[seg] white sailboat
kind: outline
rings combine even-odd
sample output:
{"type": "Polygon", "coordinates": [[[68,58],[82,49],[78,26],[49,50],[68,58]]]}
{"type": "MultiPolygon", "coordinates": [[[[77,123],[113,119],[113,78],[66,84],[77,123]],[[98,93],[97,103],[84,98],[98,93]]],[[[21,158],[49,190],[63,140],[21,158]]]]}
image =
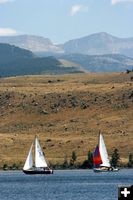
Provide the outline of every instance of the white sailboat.
{"type": "Polygon", "coordinates": [[[113,168],[110,163],[107,150],[104,141],[102,134],[100,134],[99,137],[99,145],[97,145],[95,151],[93,155],[94,171],[97,172],[115,171],[119,171],[118,170],[117,168],[113,168]]]}
{"type": "Polygon", "coordinates": [[[32,155],[32,150],[34,145],[32,144],[30,149],[25,163],[23,168],[23,172],[26,174],[52,174],[53,172],[53,170],[49,168],[48,164],[47,163],[42,150],[38,139],[39,138],[35,137],[35,167],[34,165],[32,155]]]}

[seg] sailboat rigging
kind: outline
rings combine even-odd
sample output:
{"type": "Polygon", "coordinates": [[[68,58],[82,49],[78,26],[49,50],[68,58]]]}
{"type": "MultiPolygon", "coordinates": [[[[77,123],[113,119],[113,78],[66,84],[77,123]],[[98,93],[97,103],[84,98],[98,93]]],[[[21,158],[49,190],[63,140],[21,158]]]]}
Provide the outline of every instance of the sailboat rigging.
{"type": "Polygon", "coordinates": [[[39,141],[37,137],[35,137],[35,139],[34,144],[31,145],[28,155],[23,168],[23,172],[26,174],[53,174],[53,170],[49,168],[48,164],[47,163],[44,155],[40,145],[39,141]],[[35,166],[33,162],[32,152],[33,146],[35,146],[35,166]]]}
{"type": "Polygon", "coordinates": [[[118,168],[115,168],[111,166],[109,159],[108,154],[105,143],[104,144],[104,140],[102,134],[100,134],[99,137],[99,145],[97,145],[93,154],[93,159],[94,169],[93,167],[94,172],[103,172],[114,171],[118,171],[118,168]]]}

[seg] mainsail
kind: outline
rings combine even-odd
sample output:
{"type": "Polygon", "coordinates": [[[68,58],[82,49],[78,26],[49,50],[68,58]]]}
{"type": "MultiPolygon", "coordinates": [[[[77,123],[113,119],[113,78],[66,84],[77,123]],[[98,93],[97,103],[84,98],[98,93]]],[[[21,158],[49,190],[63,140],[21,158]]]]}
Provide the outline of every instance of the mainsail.
{"type": "Polygon", "coordinates": [[[32,150],[33,144],[32,144],[27,157],[25,164],[23,168],[23,170],[28,170],[28,169],[32,168],[33,164],[32,154],[32,150]]]}
{"type": "Polygon", "coordinates": [[[102,134],[100,134],[99,141],[99,149],[102,161],[102,165],[101,163],[100,166],[110,167],[110,161],[109,160],[107,151],[104,141],[102,134]]]}
{"type": "Polygon", "coordinates": [[[35,140],[35,167],[48,167],[47,163],[44,157],[41,147],[37,138],[35,140]]]}

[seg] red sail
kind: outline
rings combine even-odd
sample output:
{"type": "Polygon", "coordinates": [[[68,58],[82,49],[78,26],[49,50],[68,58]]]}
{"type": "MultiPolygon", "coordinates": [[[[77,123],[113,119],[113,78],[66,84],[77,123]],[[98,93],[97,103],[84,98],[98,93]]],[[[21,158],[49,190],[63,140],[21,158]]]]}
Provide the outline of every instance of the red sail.
{"type": "Polygon", "coordinates": [[[97,144],[95,151],[93,155],[93,162],[95,166],[100,166],[98,165],[102,164],[102,161],[99,149],[98,145],[97,144]]]}

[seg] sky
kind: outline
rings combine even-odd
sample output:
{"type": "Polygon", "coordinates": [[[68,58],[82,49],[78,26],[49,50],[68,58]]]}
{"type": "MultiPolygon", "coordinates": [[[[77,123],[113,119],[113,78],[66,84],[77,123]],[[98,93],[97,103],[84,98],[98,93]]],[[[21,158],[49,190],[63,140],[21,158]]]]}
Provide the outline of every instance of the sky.
{"type": "Polygon", "coordinates": [[[120,37],[133,37],[133,0],[0,0],[0,36],[11,35],[19,35],[23,34],[36,35],[51,39],[52,42],[57,43],[63,43],[69,40],[86,36],[95,33],[102,32],[106,32],[115,36],[120,37]]]}

